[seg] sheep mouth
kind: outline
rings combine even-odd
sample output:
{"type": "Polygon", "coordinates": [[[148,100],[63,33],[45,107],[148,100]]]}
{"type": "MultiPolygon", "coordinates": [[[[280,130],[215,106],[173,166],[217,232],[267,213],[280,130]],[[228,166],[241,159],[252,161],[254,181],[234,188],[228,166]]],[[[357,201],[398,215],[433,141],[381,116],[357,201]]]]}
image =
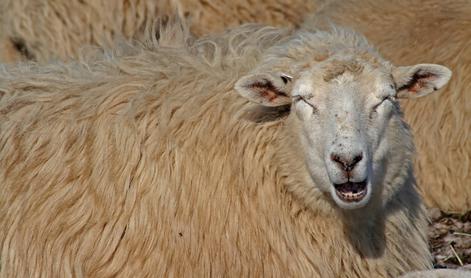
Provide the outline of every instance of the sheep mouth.
{"type": "Polygon", "coordinates": [[[367,194],[367,181],[365,180],[361,182],[348,182],[340,184],[334,184],[336,194],[342,201],[347,202],[358,202],[362,200],[367,194]]]}

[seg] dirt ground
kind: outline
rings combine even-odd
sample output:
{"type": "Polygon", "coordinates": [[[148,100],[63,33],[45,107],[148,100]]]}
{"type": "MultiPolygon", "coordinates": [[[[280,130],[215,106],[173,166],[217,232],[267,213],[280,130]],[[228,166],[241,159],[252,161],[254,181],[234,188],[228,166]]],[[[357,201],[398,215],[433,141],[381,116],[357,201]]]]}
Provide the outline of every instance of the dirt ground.
{"type": "Polygon", "coordinates": [[[429,234],[430,246],[434,260],[434,268],[458,268],[471,271],[471,211],[470,211],[463,215],[457,214],[446,214],[435,208],[436,209],[429,209],[429,216],[431,220],[429,227],[429,234]]]}

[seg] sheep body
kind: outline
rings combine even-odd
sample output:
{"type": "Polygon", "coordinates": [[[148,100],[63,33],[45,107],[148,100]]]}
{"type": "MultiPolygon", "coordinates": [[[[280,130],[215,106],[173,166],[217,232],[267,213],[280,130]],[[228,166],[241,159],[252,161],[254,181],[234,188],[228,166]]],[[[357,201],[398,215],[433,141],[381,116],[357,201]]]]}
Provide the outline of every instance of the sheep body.
{"type": "Polygon", "coordinates": [[[414,129],[419,153],[416,168],[422,193],[428,206],[435,207],[448,212],[465,212],[471,210],[471,191],[468,186],[471,170],[471,142],[467,138],[471,128],[468,92],[471,88],[468,71],[471,57],[467,31],[471,29],[468,18],[471,8],[468,1],[394,1],[325,1],[277,2],[267,1],[255,4],[243,1],[227,1],[219,2],[186,0],[176,1],[141,1],[128,6],[123,2],[115,2],[95,0],[75,2],[65,1],[21,1],[1,0],[0,11],[9,11],[0,17],[2,27],[0,31],[0,61],[9,63],[24,59],[33,59],[42,63],[52,58],[66,59],[78,56],[81,48],[87,45],[109,48],[119,38],[141,38],[145,27],[155,20],[156,16],[174,14],[178,7],[182,16],[187,15],[192,19],[191,31],[198,35],[214,32],[244,22],[262,22],[270,24],[298,26],[304,16],[321,7],[320,11],[312,16],[305,25],[318,25],[333,22],[352,27],[364,33],[382,52],[389,59],[396,63],[431,61],[450,66],[456,74],[444,95],[438,95],[422,102],[404,101],[406,118],[414,129]]]}
{"type": "Polygon", "coordinates": [[[305,190],[302,160],[281,152],[286,146],[281,134],[282,121],[254,122],[242,119],[251,105],[234,91],[234,82],[258,63],[263,52],[291,35],[289,30],[249,25],[216,36],[193,41],[183,28],[172,25],[161,31],[159,44],[146,49],[141,46],[124,46],[114,53],[91,58],[88,62],[39,66],[31,64],[2,68],[0,76],[0,275],[4,277],[57,276],[177,276],[374,277],[394,277],[409,271],[431,268],[425,233],[426,223],[424,209],[414,185],[410,161],[402,161],[403,174],[390,183],[377,210],[366,209],[362,213],[341,211],[322,192],[305,190]]]}
{"type": "Polygon", "coordinates": [[[81,48],[88,45],[108,48],[112,46],[116,40],[123,39],[141,38],[145,27],[151,25],[160,16],[173,16],[178,12],[181,17],[186,17],[192,22],[190,30],[197,35],[201,35],[223,30],[230,26],[236,26],[242,23],[253,22],[275,25],[283,25],[298,26],[302,20],[301,14],[314,10],[316,6],[316,1],[273,1],[253,1],[249,0],[227,1],[173,0],[118,1],[102,0],[69,1],[65,0],[56,1],[45,0],[0,0],[0,22],[3,27],[3,36],[0,29],[0,40],[6,44],[12,42],[17,42],[18,46],[29,52],[26,58],[23,51],[6,51],[0,54],[0,61],[5,62],[17,60],[22,57],[40,62],[45,62],[51,59],[67,59],[78,56],[81,48]]]}

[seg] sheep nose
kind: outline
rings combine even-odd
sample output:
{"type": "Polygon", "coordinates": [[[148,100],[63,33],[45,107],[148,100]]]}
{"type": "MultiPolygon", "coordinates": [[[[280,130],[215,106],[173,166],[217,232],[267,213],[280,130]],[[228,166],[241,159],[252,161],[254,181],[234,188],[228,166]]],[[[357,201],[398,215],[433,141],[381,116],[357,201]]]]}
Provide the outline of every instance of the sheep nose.
{"type": "Polygon", "coordinates": [[[352,171],[359,162],[363,159],[363,155],[362,153],[354,155],[348,156],[350,155],[332,153],[330,157],[332,161],[336,163],[341,169],[347,172],[348,172],[352,171]]]}

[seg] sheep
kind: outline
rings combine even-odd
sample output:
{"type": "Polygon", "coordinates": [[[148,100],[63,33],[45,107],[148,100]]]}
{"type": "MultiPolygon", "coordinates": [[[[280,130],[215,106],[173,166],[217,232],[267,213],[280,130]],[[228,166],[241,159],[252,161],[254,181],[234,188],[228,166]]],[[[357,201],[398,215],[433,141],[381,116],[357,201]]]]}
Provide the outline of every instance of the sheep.
{"type": "Polygon", "coordinates": [[[125,45],[110,53],[90,55],[90,60],[64,64],[3,66],[0,76],[0,267],[2,277],[123,276],[185,277],[189,276],[348,277],[395,277],[406,272],[431,268],[431,256],[427,246],[425,209],[416,189],[412,166],[413,145],[410,132],[402,118],[397,98],[424,96],[445,85],[452,73],[444,66],[430,64],[396,67],[385,60],[361,35],[342,29],[314,32],[246,24],[217,35],[194,40],[183,24],[170,24],[146,45],[125,45]]]}
{"type": "Polygon", "coordinates": [[[317,28],[330,22],[353,28],[361,32],[374,44],[381,49],[386,58],[397,64],[426,61],[446,64],[460,77],[453,79],[442,95],[435,95],[422,102],[408,101],[403,102],[406,119],[411,125],[416,136],[416,143],[419,154],[416,164],[417,174],[421,192],[428,207],[437,207],[446,212],[463,213],[471,210],[471,189],[470,185],[471,173],[471,142],[469,138],[471,130],[471,53],[470,41],[471,31],[471,1],[441,1],[437,0],[415,1],[370,1],[366,0],[356,1],[349,0],[345,1],[332,1],[307,20],[304,26],[317,28]]]}
{"type": "MultiPolygon", "coordinates": [[[[11,42],[24,51],[16,51],[14,55],[15,61],[19,59],[46,62],[52,59],[67,59],[78,56],[81,48],[87,45],[106,47],[111,47],[115,40],[137,38],[141,38],[145,27],[152,24],[157,16],[172,16],[178,13],[181,17],[185,16],[192,20],[191,31],[198,36],[222,30],[230,26],[236,26],[243,22],[255,22],[273,25],[282,25],[299,26],[303,18],[298,15],[314,11],[317,4],[325,0],[312,0],[308,1],[296,0],[272,0],[257,2],[246,0],[229,1],[177,0],[156,0],[134,1],[93,0],[75,1],[62,0],[58,1],[44,0],[0,0],[0,20],[4,30],[4,39],[11,42]],[[29,56],[22,55],[26,49],[29,56]]],[[[11,53],[7,52],[0,56],[11,57],[11,53]]],[[[5,59],[0,62],[9,62],[13,59],[5,59]]]]}
{"type": "Polygon", "coordinates": [[[303,26],[324,24],[327,19],[345,25],[352,26],[365,34],[382,52],[389,59],[398,64],[428,60],[446,64],[461,76],[451,82],[444,95],[435,95],[422,102],[403,102],[407,120],[415,131],[419,153],[416,168],[422,194],[428,207],[437,207],[446,212],[465,212],[471,210],[471,192],[467,183],[471,170],[471,141],[466,139],[470,129],[469,99],[465,92],[470,91],[470,83],[467,71],[469,64],[468,32],[471,28],[467,15],[471,12],[471,5],[466,1],[439,1],[435,0],[417,1],[343,1],[304,1],[279,4],[265,1],[254,6],[240,0],[213,4],[206,2],[189,0],[177,2],[173,1],[139,2],[130,8],[122,2],[109,3],[95,2],[69,2],[51,4],[45,0],[41,2],[0,0],[0,11],[9,11],[2,17],[5,36],[0,33],[0,62],[11,62],[26,59],[44,62],[52,57],[64,59],[79,56],[80,48],[87,44],[110,47],[116,37],[141,38],[143,26],[150,24],[156,14],[172,14],[175,8],[192,18],[192,32],[198,35],[216,31],[242,22],[255,21],[279,25],[299,26],[303,16],[319,9],[303,26]],[[422,51],[412,51],[404,45],[412,45],[422,51]],[[68,15],[63,21],[59,18],[64,14],[68,15]],[[86,24],[93,19],[94,25],[86,24]],[[107,16],[100,13],[109,12],[107,16]]]}

